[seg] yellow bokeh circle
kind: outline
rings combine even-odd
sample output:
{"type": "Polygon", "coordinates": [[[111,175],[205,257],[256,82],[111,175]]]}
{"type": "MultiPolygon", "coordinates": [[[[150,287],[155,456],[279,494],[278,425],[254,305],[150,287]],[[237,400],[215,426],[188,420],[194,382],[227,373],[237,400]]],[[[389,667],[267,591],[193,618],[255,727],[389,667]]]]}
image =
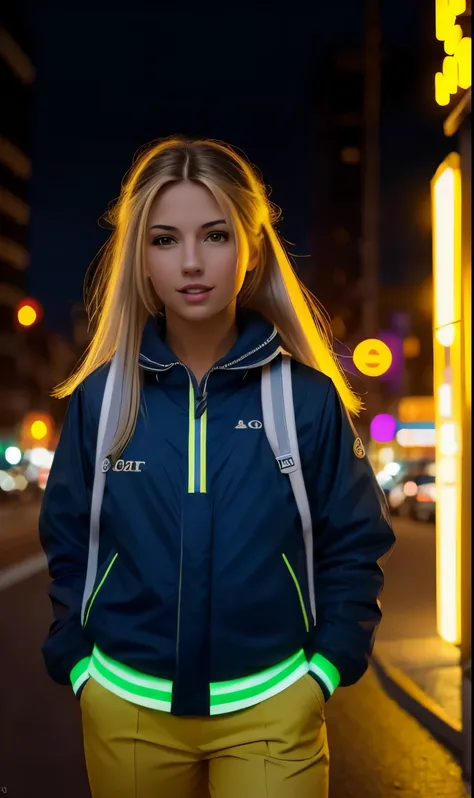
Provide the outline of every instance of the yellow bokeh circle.
{"type": "Polygon", "coordinates": [[[23,326],[30,326],[34,324],[37,318],[37,312],[31,305],[25,305],[19,309],[18,314],[18,319],[19,323],[23,326]]]}
{"type": "Polygon", "coordinates": [[[30,429],[32,437],[37,440],[40,440],[47,436],[48,428],[45,422],[41,420],[35,420],[32,424],[30,429]]]}
{"type": "Polygon", "coordinates": [[[378,339],[367,339],[358,344],[353,353],[353,361],[359,371],[366,376],[377,377],[382,375],[387,372],[392,363],[392,354],[388,346],[382,341],[378,339]]]}

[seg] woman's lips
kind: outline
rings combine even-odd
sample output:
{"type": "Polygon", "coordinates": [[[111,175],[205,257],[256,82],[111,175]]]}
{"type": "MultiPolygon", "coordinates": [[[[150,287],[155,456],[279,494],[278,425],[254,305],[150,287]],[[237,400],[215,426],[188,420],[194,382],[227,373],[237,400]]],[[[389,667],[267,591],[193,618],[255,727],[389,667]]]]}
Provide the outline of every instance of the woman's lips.
{"type": "Polygon", "coordinates": [[[203,301],[210,293],[213,289],[209,287],[205,286],[197,285],[191,286],[186,286],[179,291],[185,298],[187,302],[196,303],[203,301]]]}

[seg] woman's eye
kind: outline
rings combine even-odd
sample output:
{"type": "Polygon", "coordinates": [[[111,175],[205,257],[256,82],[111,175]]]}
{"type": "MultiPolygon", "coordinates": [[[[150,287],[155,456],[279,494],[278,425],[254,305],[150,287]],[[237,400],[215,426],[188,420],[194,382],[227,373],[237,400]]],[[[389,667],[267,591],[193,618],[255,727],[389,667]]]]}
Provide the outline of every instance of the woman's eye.
{"type": "Polygon", "coordinates": [[[153,240],[153,245],[162,246],[168,246],[170,242],[173,242],[173,239],[169,236],[160,236],[153,240]]]}
{"type": "MultiPolygon", "coordinates": [[[[226,232],[213,232],[207,236],[206,240],[210,241],[213,243],[221,243],[227,241],[229,238],[229,234],[226,232]]],[[[173,243],[176,243],[174,238],[170,236],[165,236],[161,235],[154,239],[152,243],[155,246],[168,246],[173,243]]]]}
{"type": "Polygon", "coordinates": [[[220,243],[228,240],[229,236],[227,233],[223,232],[212,232],[208,237],[208,239],[212,240],[213,243],[220,243]]]}

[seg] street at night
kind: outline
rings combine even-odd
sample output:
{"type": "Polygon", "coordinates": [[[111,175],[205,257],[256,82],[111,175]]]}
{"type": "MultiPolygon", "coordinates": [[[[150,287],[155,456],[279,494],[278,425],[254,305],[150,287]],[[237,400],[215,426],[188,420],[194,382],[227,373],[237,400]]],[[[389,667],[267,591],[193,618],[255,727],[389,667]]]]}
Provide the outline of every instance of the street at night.
{"type": "Polygon", "coordinates": [[[0,780],[0,798],[455,798],[471,798],[472,480],[471,363],[472,359],[471,170],[472,0],[353,0],[236,4],[61,2],[5,0],[0,21],[0,780]]]}
{"type": "MultiPolygon", "coordinates": [[[[69,688],[54,685],[46,675],[40,649],[50,621],[47,572],[43,571],[0,592],[0,633],[3,644],[0,693],[2,710],[0,782],[14,798],[27,798],[34,794],[51,798],[85,798],[89,795],[83,760],[79,703],[69,688]]],[[[459,764],[453,756],[384,692],[374,671],[371,667],[359,685],[337,691],[326,712],[331,748],[331,798],[462,798],[466,795],[459,764]]],[[[381,639],[433,634],[434,582],[433,578],[434,526],[402,520],[396,523],[398,547],[385,568],[389,587],[383,602],[385,616],[380,631],[381,639]],[[415,612],[412,605],[415,594],[417,599],[415,612]]],[[[0,561],[4,569],[22,561],[25,554],[30,561],[40,552],[34,520],[35,508],[4,511],[0,549],[0,561]],[[10,526],[5,523],[7,512],[10,526]]]]}

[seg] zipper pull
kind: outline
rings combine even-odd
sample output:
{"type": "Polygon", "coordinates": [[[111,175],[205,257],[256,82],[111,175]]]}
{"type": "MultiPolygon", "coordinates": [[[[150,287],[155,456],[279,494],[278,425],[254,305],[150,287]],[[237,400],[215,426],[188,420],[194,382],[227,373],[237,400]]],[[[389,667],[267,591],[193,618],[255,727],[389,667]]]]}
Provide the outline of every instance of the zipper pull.
{"type": "Polygon", "coordinates": [[[195,411],[195,418],[198,419],[203,415],[207,408],[207,391],[202,396],[198,396],[195,411]]]}

